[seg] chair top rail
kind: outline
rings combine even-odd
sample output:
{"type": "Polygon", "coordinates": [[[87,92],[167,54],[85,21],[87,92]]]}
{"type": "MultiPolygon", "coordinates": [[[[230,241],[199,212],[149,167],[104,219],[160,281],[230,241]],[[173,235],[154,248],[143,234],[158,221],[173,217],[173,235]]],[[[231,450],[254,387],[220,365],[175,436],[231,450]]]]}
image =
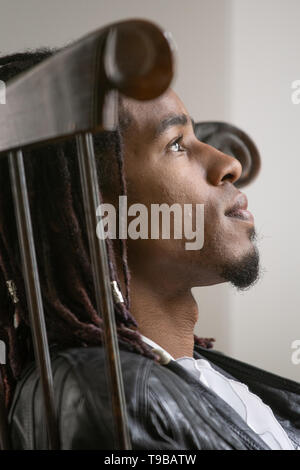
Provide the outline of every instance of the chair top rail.
{"type": "Polygon", "coordinates": [[[6,83],[6,103],[0,105],[0,155],[8,151],[44,142],[62,139],[83,132],[96,132],[102,129],[113,129],[116,125],[116,99],[108,99],[115,89],[126,95],[136,99],[151,99],[157,97],[167,89],[173,77],[173,60],[172,47],[166,34],[154,24],[143,20],[128,20],[98,29],[57,52],[28,71],[6,83]]]}

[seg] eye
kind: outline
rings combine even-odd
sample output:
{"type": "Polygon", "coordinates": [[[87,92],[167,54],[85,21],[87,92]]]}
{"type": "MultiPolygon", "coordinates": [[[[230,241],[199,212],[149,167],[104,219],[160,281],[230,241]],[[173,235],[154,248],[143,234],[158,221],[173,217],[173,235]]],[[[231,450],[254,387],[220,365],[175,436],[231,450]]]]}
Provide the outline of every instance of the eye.
{"type": "Polygon", "coordinates": [[[168,146],[168,150],[169,150],[176,153],[184,152],[186,150],[180,144],[182,140],[183,136],[179,136],[175,141],[171,142],[168,146]]]}

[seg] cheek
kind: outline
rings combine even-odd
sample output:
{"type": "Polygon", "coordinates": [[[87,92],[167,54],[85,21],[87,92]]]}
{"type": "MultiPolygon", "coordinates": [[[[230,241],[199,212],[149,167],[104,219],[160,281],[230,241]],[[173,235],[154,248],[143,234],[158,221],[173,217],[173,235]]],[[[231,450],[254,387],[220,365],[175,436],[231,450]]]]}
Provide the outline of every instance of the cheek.
{"type": "MultiPolygon", "coordinates": [[[[148,228],[150,231],[151,221],[151,204],[166,204],[170,206],[178,203],[181,207],[181,221],[182,233],[184,233],[183,218],[185,209],[182,205],[187,204],[192,207],[192,230],[194,231],[200,224],[198,216],[196,225],[195,207],[197,203],[206,205],[207,189],[205,184],[196,184],[194,179],[191,185],[191,179],[183,178],[184,175],[169,171],[153,172],[147,171],[147,174],[141,174],[139,178],[136,177],[134,182],[128,184],[128,201],[129,205],[133,203],[141,203],[146,206],[149,214],[148,221],[148,228]]],[[[174,239],[174,219],[171,215],[170,225],[171,239],[163,239],[161,235],[161,228],[159,240],[150,239],[146,240],[134,240],[128,241],[130,247],[129,250],[136,255],[151,256],[152,261],[157,258],[162,262],[168,263],[172,260],[181,260],[183,254],[186,259],[195,255],[195,251],[186,249],[186,242],[191,241],[184,238],[184,236],[180,239],[174,239]]]]}
{"type": "Polygon", "coordinates": [[[175,180],[170,176],[171,175],[147,171],[146,173],[142,171],[133,178],[128,179],[127,187],[128,203],[130,204],[138,202],[143,204],[148,207],[154,204],[180,202],[180,188],[175,184],[175,180]]]}
{"type": "Polygon", "coordinates": [[[167,168],[156,165],[158,167],[143,169],[128,178],[128,197],[147,204],[156,203],[166,203],[171,204],[175,203],[184,204],[206,204],[208,199],[207,183],[201,178],[196,176],[195,173],[191,174],[182,166],[171,167],[167,168]]]}
{"type": "MultiPolygon", "coordinates": [[[[160,165],[151,165],[148,163],[147,167],[141,165],[132,166],[130,175],[128,177],[128,204],[141,203],[145,205],[150,213],[151,204],[160,204],[164,203],[170,206],[174,204],[187,204],[192,205],[193,211],[193,231],[196,227],[195,222],[196,221],[195,210],[196,204],[204,204],[204,220],[205,240],[210,240],[212,232],[219,222],[218,217],[217,208],[212,204],[211,199],[212,198],[211,189],[201,173],[201,169],[193,168],[184,161],[178,161],[168,167],[160,165]]],[[[172,240],[149,241],[142,244],[146,247],[152,245],[153,249],[159,249],[163,246],[178,252],[184,249],[185,243],[183,240],[176,240],[172,240]]]]}

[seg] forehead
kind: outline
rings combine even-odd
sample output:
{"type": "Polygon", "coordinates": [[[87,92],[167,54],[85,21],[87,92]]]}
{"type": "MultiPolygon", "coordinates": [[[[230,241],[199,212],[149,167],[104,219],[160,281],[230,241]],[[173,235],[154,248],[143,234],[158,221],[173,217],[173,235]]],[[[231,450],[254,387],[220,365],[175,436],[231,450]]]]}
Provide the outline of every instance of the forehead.
{"type": "Polygon", "coordinates": [[[188,112],[180,99],[172,89],[170,89],[157,99],[148,101],[141,102],[124,98],[123,102],[124,110],[129,113],[131,124],[130,126],[132,130],[143,130],[148,129],[152,134],[162,121],[172,115],[188,115],[188,112]]]}

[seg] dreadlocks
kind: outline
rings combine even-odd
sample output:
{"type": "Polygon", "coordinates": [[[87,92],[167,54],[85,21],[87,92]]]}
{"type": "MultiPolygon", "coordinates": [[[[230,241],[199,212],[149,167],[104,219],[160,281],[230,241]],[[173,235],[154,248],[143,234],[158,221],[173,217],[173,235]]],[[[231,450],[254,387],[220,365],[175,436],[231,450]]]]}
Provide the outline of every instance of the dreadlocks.
{"type": "MultiPolygon", "coordinates": [[[[92,275],[87,236],[84,223],[85,219],[75,141],[71,140],[24,151],[24,160],[35,243],[49,345],[58,349],[73,347],[88,347],[102,344],[103,323],[96,310],[92,275]]],[[[18,241],[7,158],[0,158],[0,339],[4,341],[7,347],[7,361],[5,366],[0,366],[7,406],[9,405],[15,383],[27,362],[33,359],[33,350],[18,241]],[[8,289],[8,284],[13,280],[16,287],[18,302],[14,303],[8,289]]],[[[130,313],[129,271],[127,262],[126,241],[120,240],[119,253],[123,270],[125,289],[125,302],[114,304],[118,337],[120,346],[155,360],[159,359],[142,340],[136,322],[130,313]]],[[[94,136],[94,142],[100,188],[102,193],[109,184],[113,164],[119,175],[114,183],[119,185],[120,194],[126,194],[126,185],[123,169],[121,127],[116,131],[104,132],[94,136]]],[[[40,49],[33,52],[18,53],[0,58],[0,79],[5,82],[50,56],[58,50],[50,49],[40,49]]],[[[115,248],[108,237],[107,244],[111,280],[115,280],[119,283],[116,264],[115,248]]],[[[206,347],[210,347],[210,341],[196,338],[196,342],[206,347]]]]}

